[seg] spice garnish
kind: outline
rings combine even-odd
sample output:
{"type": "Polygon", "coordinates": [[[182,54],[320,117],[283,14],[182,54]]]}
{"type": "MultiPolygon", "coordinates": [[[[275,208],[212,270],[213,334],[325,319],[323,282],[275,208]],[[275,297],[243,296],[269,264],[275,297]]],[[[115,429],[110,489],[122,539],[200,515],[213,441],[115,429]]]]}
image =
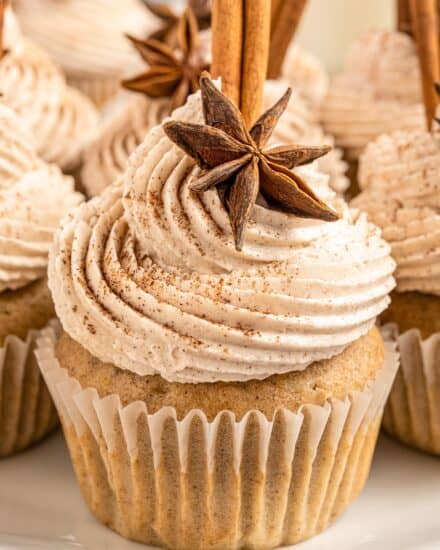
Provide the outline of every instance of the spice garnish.
{"type": "Polygon", "coordinates": [[[164,129],[169,138],[195,160],[202,169],[200,176],[192,183],[192,191],[203,192],[222,183],[226,191],[226,203],[234,236],[236,250],[242,250],[246,228],[253,207],[260,192],[270,207],[302,217],[331,221],[337,220],[339,215],[318,198],[302,178],[291,171],[292,168],[305,164],[321,157],[331,150],[330,146],[309,146],[295,145],[274,147],[269,149],[263,149],[270,137],[280,117],[286,108],[292,91],[288,89],[281,99],[255,122],[250,131],[246,129],[241,112],[214,84],[206,71],[200,78],[203,110],[205,125],[172,121],[165,123],[164,129]]]}
{"type": "MultiPolygon", "coordinates": [[[[144,0],[145,5],[149,10],[154,15],[162,22],[162,26],[147,37],[153,39],[166,43],[171,46],[175,46],[178,33],[179,23],[181,16],[175,12],[167,5],[154,3],[148,0],[144,0]]],[[[209,28],[211,21],[211,12],[209,0],[188,0],[188,6],[193,12],[197,20],[199,29],[202,30],[209,28]]]]}
{"type": "Polygon", "coordinates": [[[193,11],[188,7],[179,21],[178,36],[178,50],[174,50],[168,45],[153,38],[148,39],[144,41],[128,35],[129,39],[141,56],[149,64],[149,69],[140,75],[122,82],[123,86],[129,90],[145,94],[151,98],[171,97],[170,111],[184,104],[189,94],[199,89],[199,76],[207,68],[207,64],[201,58],[199,47],[198,25],[193,11]]]}

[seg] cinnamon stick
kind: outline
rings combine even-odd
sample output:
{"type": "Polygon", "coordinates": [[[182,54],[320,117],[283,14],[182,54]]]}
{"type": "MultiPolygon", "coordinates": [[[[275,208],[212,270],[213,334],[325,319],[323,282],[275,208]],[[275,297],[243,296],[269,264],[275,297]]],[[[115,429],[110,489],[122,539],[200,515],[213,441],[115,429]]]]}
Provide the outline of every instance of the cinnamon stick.
{"type": "Polygon", "coordinates": [[[421,71],[424,103],[428,130],[430,130],[438,103],[438,99],[434,84],[440,80],[438,31],[437,0],[410,0],[410,10],[413,30],[418,48],[418,52],[421,71]]]}
{"type": "Polygon", "coordinates": [[[3,57],[5,52],[4,43],[4,26],[5,12],[8,2],[8,0],[0,0],[0,61],[3,57]]]}
{"type": "Polygon", "coordinates": [[[397,0],[397,27],[398,31],[406,33],[410,35],[412,34],[409,0],[397,0]]]}
{"type": "Polygon", "coordinates": [[[214,78],[222,77],[222,90],[238,107],[240,104],[241,76],[242,64],[243,24],[243,0],[213,0],[212,11],[212,58],[211,73],[214,78]]]}
{"type": "Polygon", "coordinates": [[[260,117],[263,101],[264,83],[266,78],[268,63],[270,36],[270,0],[243,0],[243,9],[244,21],[242,63],[241,100],[240,106],[246,126],[250,127],[260,117]]]}
{"type": "Polygon", "coordinates": [[[285,56],[290,43],[295,34],[307,3],[307,0],[272,0],[271,31],[271,38],[269,58],[268,78],[278,78],[280,75],[285,56]]]}

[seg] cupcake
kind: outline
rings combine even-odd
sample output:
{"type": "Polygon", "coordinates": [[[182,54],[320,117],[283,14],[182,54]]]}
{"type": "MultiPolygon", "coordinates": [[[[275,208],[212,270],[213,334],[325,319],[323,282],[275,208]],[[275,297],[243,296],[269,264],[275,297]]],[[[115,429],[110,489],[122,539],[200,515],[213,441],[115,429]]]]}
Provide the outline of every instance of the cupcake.
{"type": "Polygon", "coordinates": [[[87,95],[98,105],[102,105],[118,91],[120,79],[138,69],[139,63],[136,55],[124,37],[124,33],[131,33],[145,37],[157,27],[158,21],[142,4],[142,0],[62,0],[17,0],[14,5],[24,33],[48,52],[51,57],[64,71],[70,84],[87,95]]]}
{"type": "Polygon", "coordinates": [[[342,73],[336,76],[331,85],[322,109],[322,120],[325,130],[335,136],[336,144],[344,149],[349,160],[356,161],[365,146],[381,134],[401,130],[415,130],[424,128],[424,114],[421,90],[420,72],[415,44],[408,34],[392,31],[371,31],[356,41],[349,50],[342,73]]]}
{"type": "Polygon", "coordinates": [[[390,242],[397,265],[396,275],[397,287],[392,296],[391,306],[382,316],[383,323],[392,323],[398,327],[398,341],[401,357],[401,367],[392,390],[384,418],[384,428],[392,435],[407,444],[430,453],[440,454],[440,412],[437,405],[440,398],[440,187],[438,175],[440,156],[440,134],[423,131],[413,132],[397,132],[391,135],[381,137],[369,145],[361,158],[359,174],[360,185],[366,190],[355,200],[355,205],[366,211],[374,223],[383,228],[383,237],[390,242]]]}
{"type": "Polygon", "coordinates": [[[81,199],[73,190],[73,179],[62,175],[58,167],[47,164],[38,157],[29,130],[14,112],[4,104],[0,102],[0,374],[0,392],[2,404],[0,416],[0,458],[26,448],[39,440],[51,431],[57,423],[57,416],[48,392],[45,386],[34,357],[35,343],[40,331],[54,315],[53,306],[46,280],[47,258],[54,231],[61,217],[81,199]]]}
{"type": "Polygon", "coordinates": [[[54,163],[61,167],[63,171],[70,171],[75,169],[79,163],[81,151],[94,135],[98,121],[98,113],[88,98],[76,90],[67,86],[63,75],[46,54],[37,46],[21,36],[14,25],[9,24],[10,19],[5,20],[5,40],[3,53],[0,59],[0,90],[2,101],[13,109],[25,120],[34,136],[38,154],[47,162],[54,163]]]}
{"type": "Polygon", "coordinates": [[[142,41],[134,37],[130,37],[132,43],[148,65],[147,72],[123,82],[124,87],[131,92],[121,97],[119,104],[111,110],[97,135],[89,147],[84,151],[81,178],[82,185],[88,196],[95,196],[121,176],[125,170],[128,158],[134,150],[143,140],[148,130],[162,121],[174,108],[183,104],[190,93],[198,88],[198,80],[201,73],[209,64],[210,54],[210,35],[208,31],[199,32],[197,20],[192,9],[187,9],[178,20],[179,29],[187,29],[179,33],[176,47],[171,47],[157,39],[142,41]],[[165,84],[161,87],[157,82],[157,74],[162,72],[167,67],[172,80],[164,79],[165,84]],[[190,38],[188,45],[185,38],[187,34],[190,38]]]}
{"type": "MultiPolygon", "coordinates": [[[[273,132],[272,137],[269,143],[273,145],[284,145],[292,143],[302,143],[315,146],[325,143],[334,146],[334,138],[325,134],[318,121],[319,112],[317,107],[313,107],[311,102],[307,102],[303,99],[303,95],[300,91],[290,102],[288,107],[273,132]]],[[[350,182],[346,174],[347,164],[343,159],[343,152],[337,148],[333,148],[328,154],[317,160],[319,168],[324,173],[329,175],[329,186],[338,193],[343,194],[349,186],[350,182]]],[[[281,96],[286,87],[286,80],[268,80],[265,84],[264,105],[268,108],[281,96]]]]}
{"type": "MultiPolygon", "coordinates": [[[[396,355],[374,327],[375,319],[388,305],[394,267],[388,246],[365,216],[353,211],[328,188],[328,177],[307,161],[322,154],[327,148],[287,147],[266,152],[264,158],[286,163],[291,151],[300,166],[293,173],[283,168],[265,169],[260,196],[247,194],[249,216],[234,208],[237,198],[233,191],[205,187],[219,182],[220,169],[201,173],[194,160],[180,148],[195,144],[190,137],[184,146],[181,132],[198,133],[204,113],[209,124],[201,127],[212,137],[210,148],[199,147],[199,159],[228,159],[225,150],[214,145],[226,124],[238,138],[246,140],[237,110],[204,76],[198,91],[164,123],[153,128],[130,158],[123,180],[68,215],[59,229],[50,255],[49,282],[62,329],[48,329],[38,342],[38,361],[59,410],[72,461],[86,502],[97,518],[125,537],[156,546],[186,549],[270,547],[298,542],[324,529],[357,495],[366,481],[387,394],[396,370],[396,355]],[[294,191],[282,206],[275,206],[278,190],[287,190],[285,177],[294,191]],[[274,172],[280,179],[276,188],[270,187],[274,172]]],[[[251,133],[260,144],[269,127],[262,122],[251,133]]],[[[287,96],[271,110],[270,124],[280,115],[287,96]]],[[[221,141],[234,147],[232,136],[221,141]]],[[[262,157],[253,157],[252,164],[263,163],[262,157]]]]}

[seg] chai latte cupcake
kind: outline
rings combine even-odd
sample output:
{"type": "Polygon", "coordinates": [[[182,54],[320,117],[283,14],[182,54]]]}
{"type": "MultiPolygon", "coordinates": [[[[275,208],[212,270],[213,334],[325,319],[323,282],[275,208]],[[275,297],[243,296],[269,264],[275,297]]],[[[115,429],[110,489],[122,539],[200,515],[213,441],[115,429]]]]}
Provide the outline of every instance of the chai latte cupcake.
{"type": "MultiPolygon", "coordinates": [[[[95,516],[123,536],[155,546],[185,549],[270,547],[297,542],[322,531],[357,496],[367,478],[384,404],[396,370],[396,356],[374,327],[375,319],[388,306],[394,267],[389,248],[365,216],[353,211],[328,188],[328,179],[313,163],[285,173],[305,190],[301,207],[334,222],[297,217],[269,204],[269,182],[251,210],[245,234],[230,220],[232,209],[215,188],[200,194],[193,189],[204,181],[194,160],[172,141],[182,131],[191,133],[203,123],[201,96],[206,120],[217,125],[217,136],[225,126],[245,140],[238,111],[204,75],[201,81],[202,91],[195,94],[163,124],[151,129],[130,159],[121,185],[113,185],[64,219],[51,251],[49,281],[62,331],[49,329],[39,341],[39,364],[56,403],[83,496],[95,516]]],[[[305,162],[322,154],[322,150],[296,147],[295,154],[305,162]]],[[[200,148],[200,159],[221,153],[214,138],[209,149],[200,148]]],[[[203,125],[204,131],[215,133],[214,126],[203,125]]]]}
{"type": "Polygon", "coordinates": [[[401,357],[401,366],[391,393],[384,418],[385,430],[407,444],[432,453],[440,454],[440,411],[438,405],[440,401],[440,185],[439,181],[440,139],[439,133],[417,132],[400,132],[387,136],[382,136],[368,146],[360,162],[360,184],[365,190],[355,201],[356,205],[367,212],[374,223],[383,228],[383,237],[390,242],[397,265],[396,275],[397,287],[392,296],[391,307],[382,315],[382,321],[396,324],[400,333],[398,340],[401,357]]]}
{"type": "Polygon", "coordinates": [[[61,217],[81,199],[74,191],[72,178],[62,175],[58,167],[47,164],[38,157],[30,133],[18,116],[5,104],[0,102],[0,402],[0,458],[26,448],[39,440],[52,430],[57,423],[57,415],[34,358],[35,341],[40,331],[54,315],[53,306],[46,279],[47,257],[54,231],[61,217]]]}
{"type": "Polygon", "coordinates": [[[14,5],[25,34],[42,47],[63,70],[67,77],[69,84],[80,90],[100,106],[117,93],[121,79],[137,70],[140,62],[123,34],[130,33],[145,37],[158,27],[158,20],[143,5],[141,0],[17,0],[14,5]]]}

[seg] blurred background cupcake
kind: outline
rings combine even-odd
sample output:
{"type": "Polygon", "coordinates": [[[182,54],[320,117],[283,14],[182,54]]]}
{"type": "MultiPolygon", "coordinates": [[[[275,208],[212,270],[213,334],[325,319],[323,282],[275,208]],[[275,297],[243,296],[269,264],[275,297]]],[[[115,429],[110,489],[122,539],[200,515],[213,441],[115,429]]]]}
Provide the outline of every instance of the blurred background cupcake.
{"type": "Polygon", "coordinates": [[[23,36],[12,13],[7,9],[3,22],[3,42],[0,46],[0,90],[2,101],[16,111],[26,122],[34,136],[38,153],[45,161],[57,164],[65,172],[73,171],[79,166],[81,152],[95,134],[98,123],[98,113],[91,101],[79,91],[67,85],[63,74],[43,50],[23,36]]]}
{"type": "Polygon", "coordinates": [[[54,315],[53,305],[47,286],[46,270],[48,253],[54,231],[60,220],[81,198],[73,189],[73,178],[63,175],[57,166],[47,164],[38,157],[31,134],[24,123],[5,103],[0,103],[0,375],[0,393],[2,405],[0,411],[0,458],[25,449],[49,433],[57,423],[57,416],[48,392],[45,386],[34,357],[35,341],[40,331],[54,315]]]}

